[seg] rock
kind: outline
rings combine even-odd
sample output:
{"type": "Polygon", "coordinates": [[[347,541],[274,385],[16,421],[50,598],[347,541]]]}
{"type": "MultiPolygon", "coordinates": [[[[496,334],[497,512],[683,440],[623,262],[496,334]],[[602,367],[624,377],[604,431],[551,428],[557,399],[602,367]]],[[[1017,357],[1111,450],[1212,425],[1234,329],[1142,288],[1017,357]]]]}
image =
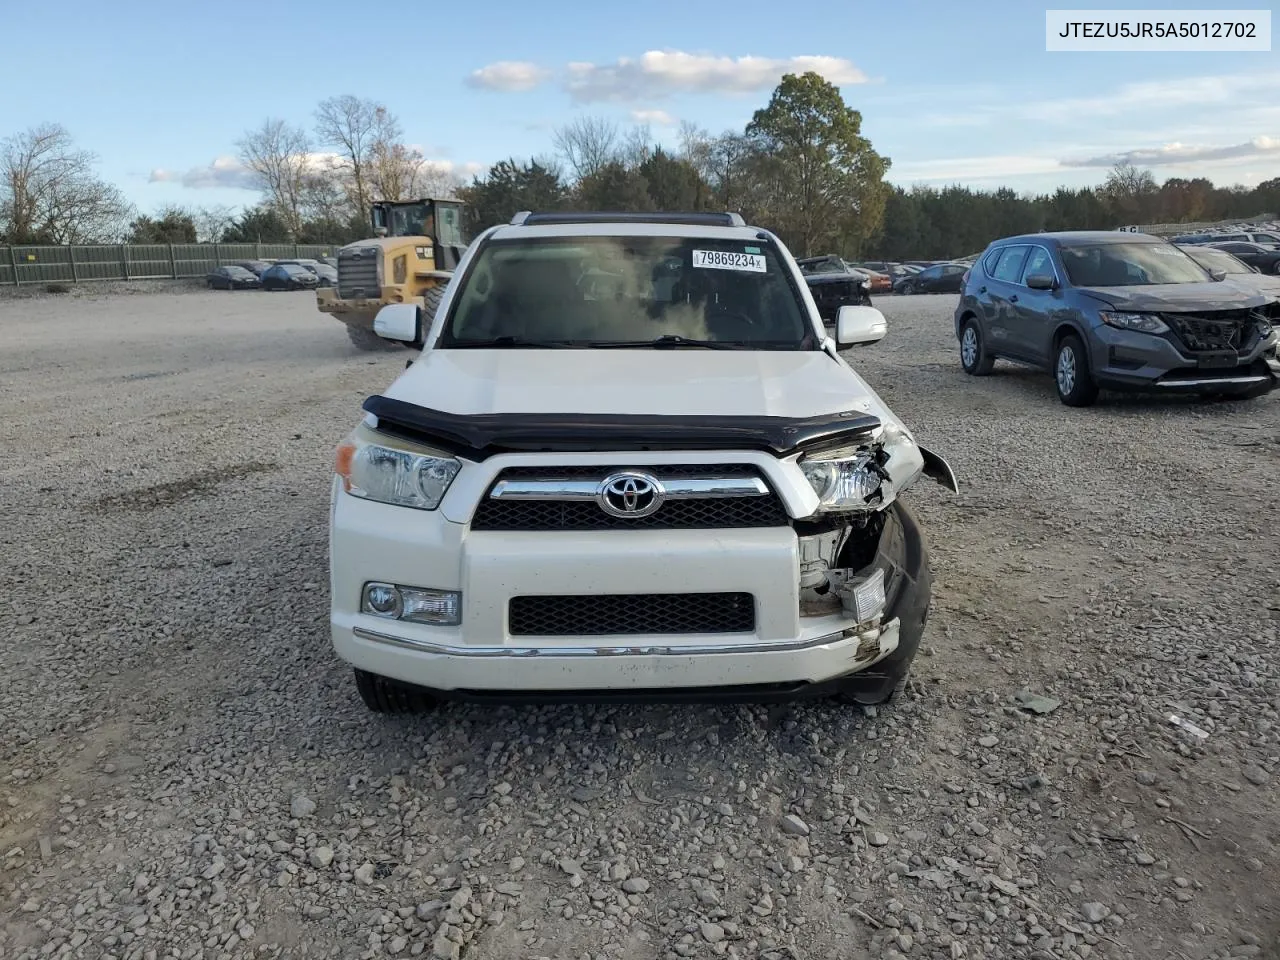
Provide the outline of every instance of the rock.
{"type": "Polygon", "coordinates": [[[447,906],[446,902],[437,899],[418,904],[415,910],[415,915],[419,920],[429,921],[434,919],[444,911],[447,906]]]}
{"type": "Polygon", "coordinates": [[[525,865],[525,861],[523,857],[516,856],[511,859],[508,864],[508,871],[512,873],[516,873],[523,869],[525,865]]]}
{"type": "Polygon", "coordinates": [[[725,938],[725,933],[724,928],[719,925],[714,923],[704,922],[699,925],[700,932],[704,940],[712,944],[717,943],[725,938]]]}
{"type": "Polygon", "coordinates": [[[1266,770],[1257,765],[1249,765],[1242,770],[1242,774],[1246,780],[1255,785],[1260,786],[1266,785],[1269,781],[1270,775],[1266,770]]]}
{"type": "Polygon", "coordinates": [[[808,836],[810,833],[810,829],[803,819],[794,814],[788,814],[782,818],[779,824],[780,830],[785,834],[793,836],[808,836]]]}
{"type": "Polygon", "coordinates": [[[1104,904],[1097,902],[1086,902],[1081,905],[1081,912],[1086,921],[1090,923],[1100,923],[1109,915],[1110,911],[1104,904]]]}
{"type": "Polygon", "coordinates": [[[292,817],[296,819],[300,819],[312,816],[315,812],[317,807],[314,801],[301,794],[297,794],[292,799],[290,805],[290,812],[292,817]]]}
{"type": "Polygon", "coordinates": [[[1135,780],[1140,784],[1146,786],[1154,786],[1158,781],[1158,777],[1154,772],[1146,770],[1139,770],[1135,772],[1135,780]]]}
{"type": "Polygon", "coordinates": [[[334,858],[334,852],[332,848],[328,846],[321,846],[312,849],[308,854],[308,861],[315,869],[325,869],[329,867],[334,858]]]}
{"type": "Polygon", "coordinates": [[[367,861],[353,872],[354,879],[365,885],[369,885],[373,884],[375,866],[371,863],[367,861]]]}
{"type": "Polygon", "coordinates": [[[582,874],[582,867],[577,861],[569,858],[563,858],[558,861],[558,868],[564,873],[573,876],[582,874]]]}
{"type": "Polygon", "coordinates": [[[443,923],[433,939],[431,957],[435,960],[459,960],[461,948],[459,944],[448,938],[450,927],[443,923]]]}
{"type": "Polygon", "coordinates": [[[638,877],[632,877],[622,882],[622,887],[623,891],[629,894],[641,894],[647,892],[650,888],[650,883],[645,879],[638,877]]]}
{"type": "Polygon", "coordinates": [[[982,736],[978,741],[979,745],[985,748],[991,748],[996,746],[999,742],[998,736],[990,735],[982,736]]]}
{"type": "Polygon", "coordinates": [[[874,847],[885,847],[890,841],[889,836],[881,832],[871,832],[867,838],[869,844],[874,847]]]}

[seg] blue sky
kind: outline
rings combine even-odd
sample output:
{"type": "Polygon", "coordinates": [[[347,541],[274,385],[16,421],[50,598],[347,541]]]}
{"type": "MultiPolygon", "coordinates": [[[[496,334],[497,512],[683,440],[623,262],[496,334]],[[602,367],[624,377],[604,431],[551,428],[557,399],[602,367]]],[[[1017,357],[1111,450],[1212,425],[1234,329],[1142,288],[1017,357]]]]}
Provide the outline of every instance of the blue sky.
{"type": "MultiPolygon", "coordinates": [[[[646,116],[657,140],[675,143],[676,129],[665,121],[690,120],[715,132],[744,126],[786,69],[817,64],[862,114],[864,134],[892,161],[890,180],[1037,190],[1099,182],[1116,156],[1129,156],[1158,176],[1206,176],[1219,183],[1251,184],[1280,174],[1280,64],[1275,53],[1046,53],[1044,5],[1004,0],[976,4],[830,1],[812,5],[726,0],[424,4],[333,2],[183,4],[134,0],[113,4],[69,0],[58,5],[3,3],[5,95],[0,100],[0,137],[41,122],[59,122],[100,158],[100,170],[145,211],[167,203],[243,205],[254,199],[234,158],[237,137],[269,116],[309,125],[318,100],[347,92],[385,102],[427,157],[465,173],[506,157],[550,153],[552,128],[580,114],[606,116],[624,125],[646,116]]],[[[1162,4],[1125,3],[1125,8],[1166,7],[1162,4]]]]}

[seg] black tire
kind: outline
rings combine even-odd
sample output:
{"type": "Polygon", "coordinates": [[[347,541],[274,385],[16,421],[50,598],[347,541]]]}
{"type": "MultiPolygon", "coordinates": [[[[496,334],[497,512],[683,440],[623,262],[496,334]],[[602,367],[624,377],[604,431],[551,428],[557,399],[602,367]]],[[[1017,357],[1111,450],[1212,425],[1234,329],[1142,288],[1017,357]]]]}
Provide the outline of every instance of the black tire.
{"type": "Polygon", "coordinates": [[[372,330],[351,324],[347,324],[346,329],[349,340],[359,350],[369,352],[384,352],[398,349],[399,345],[393,341],[387,340],[379,336],[372,330]]]}
{"type": "Polygon", "coordinates": [[[989,353],[985,344],[985,339],[975,318],[969,318],[961,329],[960,346],[960,354],[962,367],[966,373],[972,376],[987,376],[993,371],[994,359],[989,353]]]}
{"type": "Polygon", "coordinates": [[[1061,402],[1066,405],[1076,407],[1090,406],[1096,401],[1099,390],[1090,370],[1088,357],[1082,342],[1076,334],[1068,334],[1060,341],[1054,356],[1053,371],[1055,385],[1061,402]]]}
{"type": "Polygon", "coordinates": [[[382,677],[359,669],[354,670],[357,690],[363,702],[369,710],[377,713],[392,714],[416,714],[428,711],[438,706],[438,701],[423,691],[397,684],[382,677]]]}

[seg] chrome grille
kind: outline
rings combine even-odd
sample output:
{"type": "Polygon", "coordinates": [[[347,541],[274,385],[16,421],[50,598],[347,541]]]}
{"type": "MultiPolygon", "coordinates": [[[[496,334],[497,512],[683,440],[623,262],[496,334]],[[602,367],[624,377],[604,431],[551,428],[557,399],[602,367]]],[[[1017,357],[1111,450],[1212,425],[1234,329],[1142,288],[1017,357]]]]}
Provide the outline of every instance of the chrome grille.
{"type": "Polygon", "coordinates": [[[338,285],[339,297],[343,299],[377,299],[380,295],[377,273],[377,263],[382,248],[375,246],[340,249],[338,256],[338,285]]]}
{"type": "Polygon", "coordinates": [[[688,594],[591,595],[571,596],[516,596],[509,601],[509,633],[514,636],[569,636],[752,633],[756,627],[754,597],[748,593],[692,593],[688,594]]]}
{"type": "MultiPolygon", "coordinates": [[[[504,482],[526,480],[600,481],[616,471],[612,468],[599,466],[573,466],[565,467],[519,467],[504,469],[479,505],[471,521],[472,530],[495,531],[535,531],[629,529],[721,529],[788,526],[790,519],[779,497],[771,490],[762,495],[680,499],[668,499],[653,515],[642,517],[617,517],[605,512],[593,499],[498,499],[492,494],[504,482]]],[[[638,467],[662,481],[737,478],[759,478],[759,472],[748,464],[675,465],[638,467]]]]}

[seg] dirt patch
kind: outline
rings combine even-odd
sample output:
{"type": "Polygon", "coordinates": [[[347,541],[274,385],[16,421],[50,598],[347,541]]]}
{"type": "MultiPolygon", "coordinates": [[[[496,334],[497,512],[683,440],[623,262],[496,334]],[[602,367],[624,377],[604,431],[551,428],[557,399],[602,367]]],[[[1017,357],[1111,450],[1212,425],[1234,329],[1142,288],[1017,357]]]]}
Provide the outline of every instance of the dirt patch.
{"type": "Polygon", "coordinates": [[[96,512],[145,512],[168,506],[183,501],[208,495],[225,483],[257,474],[280,470],[278,463],[248,462],[200,472],[181,479],[105,496],[92,502],[91,509],[96,512]]]}

